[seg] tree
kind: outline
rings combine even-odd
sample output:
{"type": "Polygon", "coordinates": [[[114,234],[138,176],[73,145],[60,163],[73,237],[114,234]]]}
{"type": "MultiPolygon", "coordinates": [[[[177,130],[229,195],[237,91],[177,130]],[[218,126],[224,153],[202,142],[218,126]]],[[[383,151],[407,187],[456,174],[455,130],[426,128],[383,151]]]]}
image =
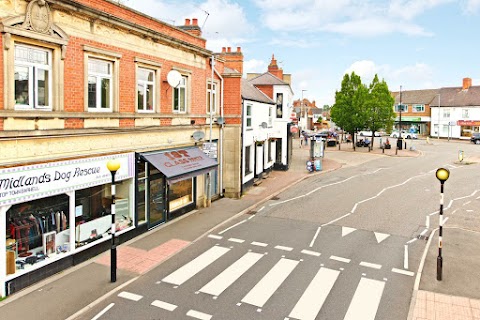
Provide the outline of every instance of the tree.
{"type": "Polygon", "coordinates": [[[335,92],[335,103],[331,109],[331,120],[334,122],[344,130],[352,135],[352,140],[354,151],[355,149],[355,134],[359,129],[363,129],[366,121],[366,115],[363,109],[368,95],[368,90],[366,86],[362,84],[360,76],[359,76],[352,72],[351,75],[345,74],[341,86],[341,90],[335,92]]]}
{"type": "Polygon", "coordinates": [[[372,133],[371,145],[373,146],[374,138],[374,133],[380,129],[390,127],[393,125],[395,114],[393,109],[394,99],[391,95],[387,83],[383,80],[380,82],[376,74],[369,87],[369,91],[364,110],[366,122],[365,123],[365,128],[368,128],[372,133]]]}

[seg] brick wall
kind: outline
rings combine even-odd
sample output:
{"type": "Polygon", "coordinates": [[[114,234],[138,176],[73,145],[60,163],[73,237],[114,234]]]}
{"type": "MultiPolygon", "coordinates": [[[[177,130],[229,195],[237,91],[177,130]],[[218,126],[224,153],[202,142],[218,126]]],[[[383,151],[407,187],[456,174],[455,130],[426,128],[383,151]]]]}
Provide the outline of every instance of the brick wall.
{"type": "Polygon", "coordinates": [[[119,122],[119,127],[134,127],[135,125],[135,120],[133,119],[120,119],[119,122]]]}
{"type": "Polygon", "coordinates": [[[64,125],[65,129],[80,129],[84,127],[84,121],[83,119],[73,118],[67,118],[66,120],[65,118],[64,125]]]}
{"type": "Polygon", "coordinates": [[[270,98],[275,100],[273,96],[273,86],[271,85],[255,85],[256,87],[270,98]]]}

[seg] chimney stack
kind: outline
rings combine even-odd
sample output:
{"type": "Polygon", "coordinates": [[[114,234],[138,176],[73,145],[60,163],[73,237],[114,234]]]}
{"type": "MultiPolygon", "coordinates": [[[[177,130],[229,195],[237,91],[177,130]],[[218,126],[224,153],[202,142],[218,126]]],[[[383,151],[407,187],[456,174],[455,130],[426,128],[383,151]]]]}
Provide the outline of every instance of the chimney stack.
{"type": "Polygon", "coordinates": [[[471,87],[472,83],[472,79],[470,78],[463,78],[463,90],[467,90],[471,87]]]}
{"type": "Polygon", "coordinates": [[[200,28],[198,25],[198,19],[195,18],[191,19],[186,18],[185,21],[185,25],[183,26],[179,26],[179,28],[195,36],[196,36],[200,37],[202,33],[200,28]]]}
{"type": "Polygon", "coordinates": [[[243,54],[241,50],[241,47],[237,47],[236,51],[232,52],[232,48],[230,47],[222,47],[222,52],[216,55],[225,60],[225,67],[236,70],[240,73],[243,73],[243,54]]]}
{"type": "Polygon", "coordinates": [[[278,78],[283,81],[283,70],[277,66],[277,61],[274,56],[274,54],[272,54],[272,57],[271,62],[268,67],[268,72],[277,77],[278,78]]]}

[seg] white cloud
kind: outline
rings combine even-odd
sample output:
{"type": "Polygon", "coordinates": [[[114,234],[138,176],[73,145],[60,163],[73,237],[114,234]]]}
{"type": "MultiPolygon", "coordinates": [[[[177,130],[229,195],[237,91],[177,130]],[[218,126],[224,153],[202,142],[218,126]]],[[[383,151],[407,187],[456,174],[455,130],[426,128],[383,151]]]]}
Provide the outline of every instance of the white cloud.
{"type": "Polygon", "coordinates": [[[269,62],[267,63],[266,61],[254,59],[249,59],[251,60],[245,60],[244,63],[244,74],[249,73],[263,73],[267,71],[269,62]]]}
{"type": "Polygon", "coordinates": [[[463,6],[463,9],[466,14],[476,14],[480,12],[480,0],[467,0],[463,6]]]}

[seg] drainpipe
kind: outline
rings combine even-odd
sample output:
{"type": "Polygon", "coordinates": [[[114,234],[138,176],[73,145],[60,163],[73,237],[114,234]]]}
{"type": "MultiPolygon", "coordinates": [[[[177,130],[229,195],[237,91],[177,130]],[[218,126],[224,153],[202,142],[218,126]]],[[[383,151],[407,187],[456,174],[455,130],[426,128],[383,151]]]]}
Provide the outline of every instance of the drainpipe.
{"type": "MultiPolygon", "coordinates": [[[[219,147],[219,151],[218,155],[219,159],[219,179],[220,197],[224,197],[223,188],[223,153],[224,131],[224,125],[225,119],[221,125],[220,124],[219,147]]],[[[221,82],[221,86],[220,103],[220,115],[223,119],[224,115],[223,103],[224,99],[223,97],[224,91],[224,80],[223,78],[218,71],[214,68],[213,69],[215,73],[219,78],[221,82]]]]}

